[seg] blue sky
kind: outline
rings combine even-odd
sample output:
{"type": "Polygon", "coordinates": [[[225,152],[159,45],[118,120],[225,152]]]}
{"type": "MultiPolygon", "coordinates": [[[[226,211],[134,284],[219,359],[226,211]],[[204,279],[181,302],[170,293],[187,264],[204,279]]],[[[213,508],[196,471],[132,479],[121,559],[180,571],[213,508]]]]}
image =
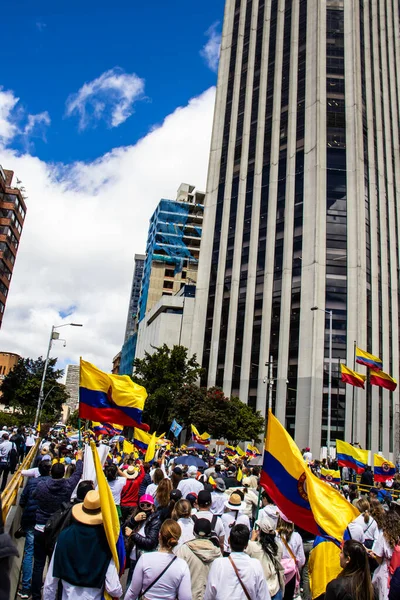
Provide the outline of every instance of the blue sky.
{"type": "MultiPolygon", "coordinates": [[[[208,39],[206,33],[212,25],[219,22],[217,30],[221,28],[224,0],[171,0],[167,2],[163,0],[117,0],[113,2],[102,0],[14,0],[2,5],[2,21],[11,25],[2,28],[2,66],[0,84],[6,90],[11,89],[20,100],[19,106],[31,114],[48,113],[51,123],[40,128],[32,138],[36,154],[43,160],[68,162],[78,160],[92,160],[114,147],[134,143],[148,132],[153,125],[159,123],[178,106],[184,105],[190,99],[216,83],[216,74],[208,66],[200,51],[208,39]],[[66,100],[85,84],[117,67],[127,74],[135,74],[144,81],[143,99],[134,103],[134,114],[118,127],[108,127],[104,121],[92,123],[83,131],[78,131],[78,114],[66,118],[66,100]]],[[[15,139],[13,145],[21,148],[27,140],[15,139]]]]}
{"type": "Polygon", "coordinates": [[[83,323],[83,328],[63,328],[67,347],[55,343],[52,354],[59,357],[60,365],[77,364],[80,356],[107,370],[123,343],[135,253],[145,252],[148,222],[160,198],[174,198],[182,181],[205,191],[211,137],[224,0],[152,0],[143,1],[129,0],[15,0],[2,4],[2,66],[0,74],[0,166],[14,171],[26,191],[27,214],[0,333],[0,349],[33,358],[45,353],[52,324],[83,323]]]}

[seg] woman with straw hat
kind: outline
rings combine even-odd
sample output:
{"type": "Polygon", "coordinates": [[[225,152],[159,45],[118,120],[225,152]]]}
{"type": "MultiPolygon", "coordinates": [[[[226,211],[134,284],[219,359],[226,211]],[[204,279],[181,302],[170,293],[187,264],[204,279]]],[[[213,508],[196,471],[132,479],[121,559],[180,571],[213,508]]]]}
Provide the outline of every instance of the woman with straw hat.
{"type": "Polygon", "coordinates": [[[59,537],[50,564],[43,590],[43,600],[53,600],[57,598],[58,585],[61,581],[63,591],[62,600],[72,600],[79,597],[83,597],[87,600],[102,600],[104,588],[113,598],[119,598],[123,594],[118,574],[105,533],[98,491],[92,490],[87,493],[83,503],[76,504],[72,509],[72,513],[76,522],[62,532],[59,537]]]}
{"type": "Polygon", "coordinates": [[[241,524],[246,525],[250,529],[250,520],[243,512],[245,508],[245,503],[243,500],[243,496],[238,490],[230,495],[229,499],[225,501],[225,512],[221,518],[225,530],[224,545],[224,556],[229,555],[231,550],[230,548],[229,541],[231,530],[234,525],[241,524]]]}

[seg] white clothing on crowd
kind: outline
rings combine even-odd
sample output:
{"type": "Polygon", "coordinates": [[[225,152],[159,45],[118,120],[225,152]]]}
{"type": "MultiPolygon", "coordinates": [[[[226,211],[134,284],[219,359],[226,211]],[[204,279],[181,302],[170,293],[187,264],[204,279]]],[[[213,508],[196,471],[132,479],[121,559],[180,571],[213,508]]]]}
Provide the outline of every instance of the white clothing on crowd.
{"type": "Polygon", "coordinates": [[[8,440],[5,440],[0,443],[0,462],[6,462],[8,458],[9,453],[13,447],[14,445],[15,447],[14,443],[8,440]]]}
{"type": "Polygon", "coordinates": [[[40,473],[38,467],[33,467],[35,468],[26,469],[21,471],[21,475],[24,477],[28,477],[26,478],[32,477],[36,478],[40,476],[40,473]]]}
{"type": "Polygon", "coordinates": [[[276,506],[272,504],[268,504],[259,511],[258,520],[261,522],[266,515],[270,521],[274,524],[274,529],[276,529],[279,517],[279,513],[277,508],[276,506]]]}
{"type": "Polygon", "coordinates": [[[377,524],[375,520],[372,516],[369,516],[369,519],[367,523],[365,523],[364,516],[365,515],[361,514],[350,524],[354,523],[361,526],[363,530],[364,534],[364,540],[372,540],[377,541],[379,534],[379,530],[377,524]]]}
{"type": "Polygon", "coordinates": [[[220,516],[224,513],[225,507],[225,502],[227,498],[227,496],[223,493],[214,491],[211,493],[212,503],[210,510],[213,514],[220,516]]]}
{"type": "Polygon", "coordinates": [[[312,461],[312,453],[310,451],[306,451],[303,455],[303,460],[308,463],[312,461]]]}
{"type": "MultiPolygon", "coordinates": [[[[306,562],[302,538],[298,532],[294,531],[291,535],[288,544],[294,555],[298,569],[301,570],[306,562]]],[[[282,558],[285,559],[292,558],[289,552],[284,543],[279,535],[277,535],[277,538],[280,542],[282,546],[282,558]]]]}
{"type": "MultiPolygon", "coordinates": [[[[147,600],[158,600],[161,598],[164,600],[191,600],[191,582],[189,569],[187,563],[182,559],[176,558],[169,568],[159,580],[147,591],[145,596],[147,600]]],[[[173,559],[173,555],[165,552],[156,551],[148,553],[142,554],[135,568],[132,580],[125,596],[125,600],[136,600],[141,594],[158,576],[173,559]]]]}
{"type": "Polygon", "coordinates": [[[251,519],[254,515],[258,505],[258,495],[253,489],[249,488],[244,495],[244,499],[245,505],[243,512],[251,519]]]}
{"type": "Polygon", "coordinates": [[[189,477],[189,478],[181,480],[178,485],[178,489],[182,492],[182,497],[185,499],[189,493],[194,493],[198,495],[200,491],[204,489],[204,485],[193,477],[189,477]]]}
{"type": "Polygon", "coordinates": [[[349,468],[345,466],[342,469],[342,477],[344,481],[349,481],[350,477],[349,468]]]}
{"type": "Polygon", "coordinates": [[[30,434],[31,435],[27,435],[25,442],[26,447],[30,447],[29,448],[35,445],[36,439],[36,438],[34,435],[30,434]]]}
{"type": "Polygon", "coordinates": [[[230,534],[231,530],[234,525],[241,524],[246,525],[250,529],[250,522],[248,516],[240,512],[236,511],[230,511],[223,514],[221,518],[224,528],[225,537],[224,542],[224,552],[231,552],[229,541],[230,534]]]}
{"type": "MultiPolygon", "coordinates": [[[[251,557],[259,560],[263,570],[271,597],[272,597],[278,593],[280,589],[280,582],[278,573],[273,562],[268,555],[264,551],[259,541],[249,541],[247,548],[245,549],[245,553],[251,557]]],[[[282,555],[282,544],[277,540],[278,551],[276,558],[277,563],[281,563],[282,555]]]]}
{"type": "Polygon", "coordinates": [[[372,579],[373,586],[378,594],[379,600],[387,600],[389,591],[388,580],[389,582],[389,567],[393,552],[393,550],[388,543],[383,532],[379,532],[378,539],[374,544],[372,550],[377,556],[383,559],[381,563],[374,572],[372,579]]]}
{"type": "Polygon", "coordinates": [[[352,539],[359,542],[363,544],[365,540],[364,530],[362,525],[359,521],[355,520],[350,523],[349,522],[348,528],[347,528],[351,538],[352,539]]]}
{"type": "Polygon", "coordinates": [[[174,549],[174,554],[178,548],[187,541],[192,540],[195,538],[193,531],[194,525],[193,519],[189,518],[179,518],[177,522],[181,529],[181,535],[178,541],[178,545],[174,549]]]}
{"type": "MultiPolygon", "coordinates": [[[[103,596],[103,589],[99,588],[77,587],[61,579],[63,588],[62,595],[62,600],[100,600],[103,596]]],[[[105,590],[109,593],[111,597],[120,598],[123,592],[118,573],[112,558],[106,573],[105,584],[105,590]]],[[[54,600],[57,596],[58,583],[60,579],[53,577],[53,566],[55,553],[53,553],[45,581],[43,592],[43,600],[54,600]]]]}
{"type": "MultiPolygon", "coordinates": [[[[223,524],[222,519],[223,518],[218,516],[215,523],[214,530],[219,539],[220,538],[224,537],[225,533],[224,525],[223,524]]],[[[202,518],[206,519],[211,522],[212,522],[213,519],[215,515],[209,510],[205,511],[204,510],[200,510],[196,513],[196,517],[199,519],[203,519],[202,518]]]]}
{"type": "Polygon", "coordinates": [[[121,497],[121,493],[127,481],[128,480],[124,477],[118,477],[113,481],[108,481],[109,486],[111,490],[115,504],[118,506],[120,505],[121,497]]]}
{"type": "Polygon", "coordinates": [[[153,498],[155,497],[158,486],[158,484],[152,483],[146,487],[145,495],[146,494],[153,496],[153,498]]]}
{"type": "MultiPolygon", "coordinates": [[[[218,558],[212,563],[207,583],[204,600],[245,600],[245,594],[229,558],[218,558]]],[[[261,564],[258,560],[249,556],[243,552],[232,552],[231,557],[237,568],[242,581],[246,588],[252,600],[270,600],[270,595],[261,564]]]]}

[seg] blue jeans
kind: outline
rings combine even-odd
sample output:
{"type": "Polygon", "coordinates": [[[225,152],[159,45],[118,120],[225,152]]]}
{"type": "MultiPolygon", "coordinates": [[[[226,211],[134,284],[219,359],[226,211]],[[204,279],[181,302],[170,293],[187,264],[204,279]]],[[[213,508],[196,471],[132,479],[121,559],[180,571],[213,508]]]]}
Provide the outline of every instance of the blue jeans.
{"type": "Polygon", "coordinates": [[[27,529],[26,532],[24,555],[22,565],[22,590],[30,590],[31,586],[32,573],[33,565],[34,543],[34,531],[33,527],[27,529]]]}
{"type": "Polygon", "coordinates": [[[282,590],[279,590],[272,598],[271,596],[271,600],[282,600],[283,596],[282,590]]]}
{"type": "Polygon", "coordinates": [[[43,574],[46,562],[47,556],[44,543],[44,533],[34,530],[34,559],[32,575],[32,583],[31,587],[32,597],[33,600],[41,600],[42,596],[41,590],[43,583],[43,574]]]}

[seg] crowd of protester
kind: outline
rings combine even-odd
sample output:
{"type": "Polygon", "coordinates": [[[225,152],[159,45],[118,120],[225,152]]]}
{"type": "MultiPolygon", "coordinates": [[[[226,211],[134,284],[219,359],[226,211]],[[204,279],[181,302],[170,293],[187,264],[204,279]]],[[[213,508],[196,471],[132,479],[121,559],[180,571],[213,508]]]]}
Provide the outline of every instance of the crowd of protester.
{"type": "MultiPolygon", "coordinates": [[[[46,600],[82,598],[100,600],[106,591],[112,599],[124,597],[128,600],[269,600],[312,600],[400,600],[400,500],[394,500],[390,492],[400,488],[398,475],[388,490],[384,484],[376,486],[368,474],[362,487],[358,487],[349,471],[342,473],[343,485],[340,490],[361,513],[347,528],[340,551],[293,524],[260,486],[260,467],[251,465],[247,457],[233,457],[227,452],[197,451],[190,448],[159,450],[151,466],[133,454],[123,454],[118,445],[102,439],[101,446],[107,446],[104,464],[104,472],[118,512],[126,551],[125,575],[118,573],[105,532],[99,494],[92,480],[83,478],[84,456],[77,443],[69,440],[64,433],[52,433],[41,445],[32,468],[22,472],[27,480],[20,499],[22,510],[21,528],[17,534],[26,537],[19,594],[21,599],[46,600]],[[328,557],[329,549],[338,554],[336,563],[328,557]],[[322,572],[328,585],[319,585],[322,572]]],[[[0,445],[0,460],[6,453],[2,446],[14,443],[18,454],[17,465],[35,441],[35,434],[19,430],[14,432],[4,431],[0,445]],[[11,439],[20,434],[24,444],[11,439]]],[[[0,530],[0,580],[6,582],[8,562],[13,555],[13,541],[0,530]]],[[[316,475],[321,467],[334,469],[335,465],[312,460],[310,449],[304,449],[305,458],[316,475]]]]}

